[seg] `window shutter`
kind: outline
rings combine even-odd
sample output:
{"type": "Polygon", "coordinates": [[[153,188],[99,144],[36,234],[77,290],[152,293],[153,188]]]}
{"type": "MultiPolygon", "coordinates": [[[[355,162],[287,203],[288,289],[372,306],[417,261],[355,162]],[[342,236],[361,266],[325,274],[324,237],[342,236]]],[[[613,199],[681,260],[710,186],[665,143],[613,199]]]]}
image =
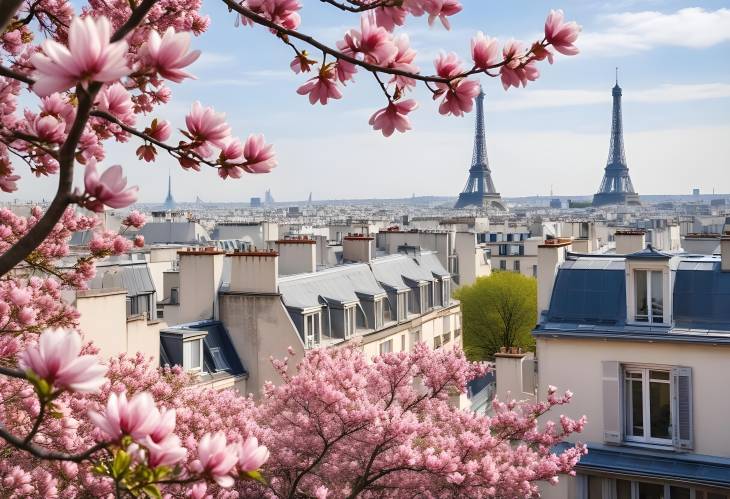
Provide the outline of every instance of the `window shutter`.
{"type": "Polygon", "coordinates": [[[693,396],[692,385],[692,370],[688,367],[676,367],[672,369],[673,391],[674,416],[673,427],[673,444],[675,448],[684,450],[693,448],[693,409],[692,400],[693,396]]]}
{"type": "Polygon", "coordinates": [[[604,442],[618,444],[622,442],[622,430],[621,389],[620,363],[616,361],[602,361],[603,411],[604,442]]]}

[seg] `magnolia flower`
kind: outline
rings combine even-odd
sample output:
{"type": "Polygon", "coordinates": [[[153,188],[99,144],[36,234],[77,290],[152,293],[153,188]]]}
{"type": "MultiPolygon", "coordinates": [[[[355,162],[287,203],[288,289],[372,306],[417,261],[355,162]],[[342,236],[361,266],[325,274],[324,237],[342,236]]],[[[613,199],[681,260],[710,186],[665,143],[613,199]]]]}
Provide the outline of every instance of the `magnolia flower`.
{"type": "Polygon", "coordinates": [[[149,436],[145,437],[143,444],[147,449],[149,453],[148,462],[149,466],[153,468],[159,466],[169,466],[179,462],[187,455],[187,450],[181,444],[179,437],[175,435],[170,435],[157,443],[149,436]]]}
{"type": "Polygon", "coordinates": [[[104,204],[112,208],[123,208],[135,202],[137,198],[138,186],[126,188],[127,181],[123,174],[122,166],[117,165],[111,166],[100,176],[97,171],[96,166],[96,160],[90,159],[87,164],[84,177],[85,195],[89,196],[94,199],[84,203],[86,207],[93,211],[102,212],[104,204]]]}
{"type": "Polygon", "coordinates": [[[187,78],[195,77],[182,70],[198,59],[201,53],[199,50],[189,51],[190,43],[190,35],[184,32],[176,33],[173,27],[168,27],[162,38],[156,30],[151,30],[147,41],[140,49],[140,53],[143,63],[152,68],[162,77],[178,83],[187,78]]]}
{"type": "Polygon", "coordinates": [[[375,16],[373,12],[369,12],[361,16],[361,30],[352,29],[347,32],[343,40],[337,43],[338,48],[349,55],[361,53],[365,61],[373,64],[386,65],[393,60],[396,55],[398,50],[393,41],[392,34],[384,28],[377,25],[375,16]]]}
{"type": "Polygon", "coordinates": [[[582,28],[575,22],[564,22],[564,14],[562,10],[551,10],[545,22],[545,38],[561,54],[570,56],[578,54],[579,50],[574,44],[582,28]]]}
{"type": "Polygon", "coordinates": [[[150,126],[144,130],[145,133],[154,139],[161,142],[168,140],[171,134],[171,127],[168,121],[164,120],[153,119],[153,120],[150,126]]]}
{"type": "Polygon", "coordinates": [[[138,211],[135,210],[130,212],[128,216],[123,219],[122,224],[128,227],[140,228],[145,225],[146,221],[145,215],[138,211]]]}
{"type": "Polygon", "coordinates": [[[216,113],[213,108],[209,107],[204,108],[198,101],[193,103],[191,111],[185,118],[187,127],[192,139],[198,142],[205,143],[211,143],[219,147],[225,147],[226,141],[230,134],[230,128],[225,120],[225,113],[216,113]]]}
{"type": "MultiPolygon", "coordinates": [[[[443,93],[443,99],[439,107],[439,113],[444,115],[449,114],[456,116],[460,116],[471,111],[473,106],[473,101],[480,91],[479,81],[464,79],[452,81],[451,86],[443,93]]],[[[434,94],[434,99],[438,98],[438,94],[434,94]]]]}
{"type": "Polygon", "coordinates": [[[252,135],[247,138],[244,148],[243,154],[246,159],[246,163],[244,167],[249,173],[269,173],[277,164],[272,144],[266,144],[263,134],[252,135]]]}
{"type": "Polygon", "coordinates": [[[427,0],[424,4],[424,10],[429,14],[428,21],[429,25],[433,25],[435,20],[439,19],[444,27],[448,30],[450,29],[450,24],[448,17],[456,14],[463,9],[458,0],[427,0]]]}
{"type": "Polygon", "coordinates": [[[144,236],[142,235],[138,235],[134,237],[133,241],[133,245],[138,248],[140,248],[144,247],[145,241],[144,236]]]}
{"type": "Polygon", "coordinates": [[[30,370],[37,376],[58,387],[80,392],[96,392],[106,380],[105,375],[107,368],[100,364],[96,356],[92,355],[79,355],[81,350],[81,339],[78,333],[74,331],[54,330],[49,329],[43,332],[38,339],[38,345],[27,349],[21,355],[19,363],[22,370],[30,370]]]}
{"type": "Polygon", "coordinates": [[[134,105],[132,101],[129,93],[121,83],[115,83],[102,89],[98,94],[97,105],[100,110],[108,113],[116,117],[124,123],[131,126],[135,123],[134,105]]]}
{"type": "MultiPolygon", "coordinates": [[[[323,68],[320,71],[319,75],[309,80],[303,85],[297,89],[297,93],[301,95],[305,95],[309,94],[309,98],[310,104],[314,104],[319,101],[321,105],[326,105],[329,99],[340,99],[342,94],[333,77],[332,70],[323,68]]],[[[341,61],[337,61],[339,65],[341,61]]]]}
{"type": "Polygon", "coordinates": [[[471,42],[471,47],[472,57],[476,68],[484,70],[497,63],[499,48],[498,41],[494,38],[486,37],[480,30],[471,42]]]}
{"type": "Polygon", "coordinates": [[[395,130],[403,133],[412,128],[406,115],[417,108],[417,103],[414,99],[409,99],[404,101],[389,104],[388,106],[377,111],[371,116],[369,123],[376,130],[381,130],[385,137],[391,136],[395,130]]]}
{"type": "Polygon", "coordinates": [[[311,69],[311,65],[316,63],[316,61],[309,59],[306,50],[304,50],[297,54],[290,64],[290,68],[297,74],[304,72],[309,72],[311,69]]]}
{"type": "Polygon", "coordinates": [[[104,414],[93,411],[89,411],[89,416],[93,424],[107,436],[115,441],[127,434],[137,441],[141,441],[156,430],[160,421],[160,414],[151,395],[147,392],[136,393],[129,402],[125,393],[118,394],[112,393],[109,397],[104,414]]]}
{"type": "Polygon", "coordinates": [[[233,478],[228,475],[238,460],[238,450],[236,445],[227,445],[227,441],[224,433],[219,431],[214,434],[206,433],[200,440],[197,447],[198,458],[191,463],[190,467],[194,472],[209,475],[220,486],[226,488],[232,486],[234,482],[233,478]]]}
{"type": "Polygon", "coordinates": [[[249,472],[257,470],[268,460],[270,454],[266,446],[258,446],[258,439],[252,436],[247,438],[243,444],[238,447],[238,466],[241,471],[245,472],[249,472]]]}
{"type": "Polygon", "coordinates": [[[115,81],[129,73],[126,61],[127,44],[124,40],[110,43],[111,25],[106,17],[95,18],[88,16],[82,19],[77,17],[72,20],[68,36],[68,47],[49,39],[44,41],[42,45],[43,51],[35,54],[29,60],[35,68],[33,89],[39,96],[47,96],[53,93],[66,90],[79,82],[85,85],[92,81],[107,82],[115,81]]]}
{"type": "Polygon", "coordinates": [[[62,143],[64,139],[65,124],[55,117],[50,115],[44,116],[37,116],[32,124],[32,131],[34,135],[44,142],[57,143],[62,143]]]}

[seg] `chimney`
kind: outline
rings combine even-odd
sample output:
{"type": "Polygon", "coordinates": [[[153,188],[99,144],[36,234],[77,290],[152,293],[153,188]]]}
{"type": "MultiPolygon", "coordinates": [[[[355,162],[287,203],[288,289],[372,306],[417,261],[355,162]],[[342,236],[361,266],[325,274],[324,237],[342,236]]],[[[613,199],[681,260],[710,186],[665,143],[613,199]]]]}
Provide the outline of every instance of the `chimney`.
{"type": "Polygon", "coordinates": [[[263,293],[278,293],[278,253],[271,251],[255,251],[237,252],[228,255],[231,259],[231,273],[229,291],[234,292],[263,293]]]}
{"type": "Polygon", "coordinates": [[[543,244],[538,245],[537,277],[538,283],[538,323],[543,312],[548,310],[557,273],[559,267],[565,260],[566,253],[572,249],[572,243],[571,239],[563,238],[545,240],[543,244]]]}
{"type": "Polygon", "coordinates": [[[183,323],[201,320],[213,319],[215,317],[218,299],[218,291],[223,277],[223,261],[225,253],[214,248],[204,248],[178,252],[180,284],[179,295],[179,309],[178,322],[183,323]]]}
{"type": "Polygon", "coordinates": [[[721,271],[726,272],[730,272],[730,232],[726,232],[724,236],[721,239],[721,247],[720,251],[721,255],[721,271]]]}
{"type": "Polygon", "coordinates": [[[625,255],[641,251],[646,247],[645,234],[645,230],[617,230],[614,236],[616,245],[615,250],[616,254],[625,255]]]}
{"type": "Polygon", "coordinates": [[[305,236],[294,239],[283,239],[276,241],[276,245],[279,256],[279,275],[289,275],[316,272],[316,241],[305,236]]]}
{"type": "Polygon", "coordinates": [[[366,263],[371,261],[374,255],[374,237],[361,235],[348,235],[343,238],[343,260],[347,262],[362,262],[366,263]]]}

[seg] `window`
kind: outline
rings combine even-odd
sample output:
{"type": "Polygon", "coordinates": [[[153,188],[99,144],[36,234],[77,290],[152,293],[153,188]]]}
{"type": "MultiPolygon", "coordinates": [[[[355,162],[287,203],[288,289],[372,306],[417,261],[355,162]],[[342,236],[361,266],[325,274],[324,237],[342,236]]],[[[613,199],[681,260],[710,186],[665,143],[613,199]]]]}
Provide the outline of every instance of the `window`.
{"type": "Polygon", "coordinates": [[[634,275],[635,309],[635,321],[644,322],[660,323],[664,322],[663,317],[663,277],[661,271],[635,270],[634,275]]]}
{"type": "Polygon", "coordinates": [[[537,265],[533,265],[532,268],[532,276],[536,278],[537,276],[537,265]]]}
{"type": "Polygon", "coordinates": [[[671,372],[667,370],[657,370],[646,368],[626,368],[624,374],[625,412],[625,420],[624,424],[626,439],[648,443],[671,444],[672,432],[671,387],[671,372]]]}
{"type": "Polygon", "coordinates": [[[170,289],[170,304],[174,305],[179,304],[179,288],[175,287],[170,289]]]}
{"type": "Polygon", "coordinates": [[[448,343],[451,339],[451,333],[449,332],[445,333],[444,333],[442,337],[442,344],[444,344],[448,343]]]}
{"type": "Polygon", "coordinates": [[[419,286],[420,301],[419,305],[420,313],[425,313],[429,308],[429,296],[428,298],[429,290],[429,284],[424,284],[419,286]]]}
{"type": "Polygon", "coordinates": [[[378,299],[374,301],[374,329],[378,330],[382,328],[384,324],[384,299],[378,299]]]}
{"type": "Polygon", "coordinates": [[[406,335],[404,334],[402,335],[401,336],[401,351],[406,351],[406,335]]]}
{"type": "Polygon", "coordinates": [[[344,309],[344,338],[350,338],[354,334],[356,327],[356,306],[351,306],[344,309]]]}
{"type": "Polygon", "coordinates": [[[517,273],[521,272],[520,271],[520,260],[515,259],[513,263],[513,271],[517,273]]]}
{"type": "Polygon", "coordinates": [[[382,342],[379,346],[379,350],[381,355],[392,352],[393,350],[393,341],[394,340],[390,339],[389,340],[382,342]]]}
{"type": "Polygon", "coordinates": [[[198,370],[202,369],[202,339],[191,340],[183,342],[183,368],[186,370],[198,370]]]}
{"type": "Polygon", "coordinates": [[[500,260],[499,265],[499,270],[506,270],[507,268],[507,264],[506,260],[500,260]]]}
{"type": "Polygon", "coordinates": [[[314,348],[319,345],[321,338],[321,312],[304,315],[304,340],[306,348],[314,348]]]}
{"type": "Polygon", "coordinates": [[[450,302],[450,295],[451,297],[450,288],[451,288],[450,279],[444,279],[442,282],[442,302],[443,306],[447,306],[450,302]]]}
{"type": "Polygon", "coordinates": [[[421,331],[420,329],[415,331],[410,331],[409,336],[410,336],[409,341],[410,339],[410,350],[412,351],[415,345],[420,342],[422,341],[421,336],[421,331]]]}
{"type": "Polygon", "coordinates": [[[397,294],[397,313],[398,321],[402,321],[407,318],[408,292],[402,292],[397,294]]]}
{"type": "Polygon", "coordinates": [[[461,336],[461,329],[459,328],[454,331],[454,339],[455,339],[461,336]]]}
{"type": "Polygon", "coordinates": [[[580,476],[584,481],[584,495],[577,499],[728,499],[728,495],[724,493],[717,493],[693,487],[673,485],[657,482],[634,481],[621,479],[606,478],[595,476],[580,476]]]}
{"type": "Polygon", "coordinates": [[[433,342],[434,345],[433,348],[436,349],[440,348],[442,343],[441,340],[441,336],[439,335],[434,337],[433,342]]]}

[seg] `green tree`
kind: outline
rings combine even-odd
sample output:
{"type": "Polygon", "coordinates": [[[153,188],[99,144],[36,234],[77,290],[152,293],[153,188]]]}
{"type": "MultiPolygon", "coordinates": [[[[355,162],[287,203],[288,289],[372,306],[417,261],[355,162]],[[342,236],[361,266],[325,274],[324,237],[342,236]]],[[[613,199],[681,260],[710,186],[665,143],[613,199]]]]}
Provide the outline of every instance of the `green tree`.
{"type": "Polygon", "coordinates": [[[455,297],[461,301],[463,320],[463,340],[465,353],[472,360],[486,360],[491,358],[502,346],[534,350],[534,339],[530,333],[536,323],[537,311],[537,283],[535,279],[511,272],[496,272],[489,276],[478,278],[474,284],[460,287],[455,293],[455,297]]]}

